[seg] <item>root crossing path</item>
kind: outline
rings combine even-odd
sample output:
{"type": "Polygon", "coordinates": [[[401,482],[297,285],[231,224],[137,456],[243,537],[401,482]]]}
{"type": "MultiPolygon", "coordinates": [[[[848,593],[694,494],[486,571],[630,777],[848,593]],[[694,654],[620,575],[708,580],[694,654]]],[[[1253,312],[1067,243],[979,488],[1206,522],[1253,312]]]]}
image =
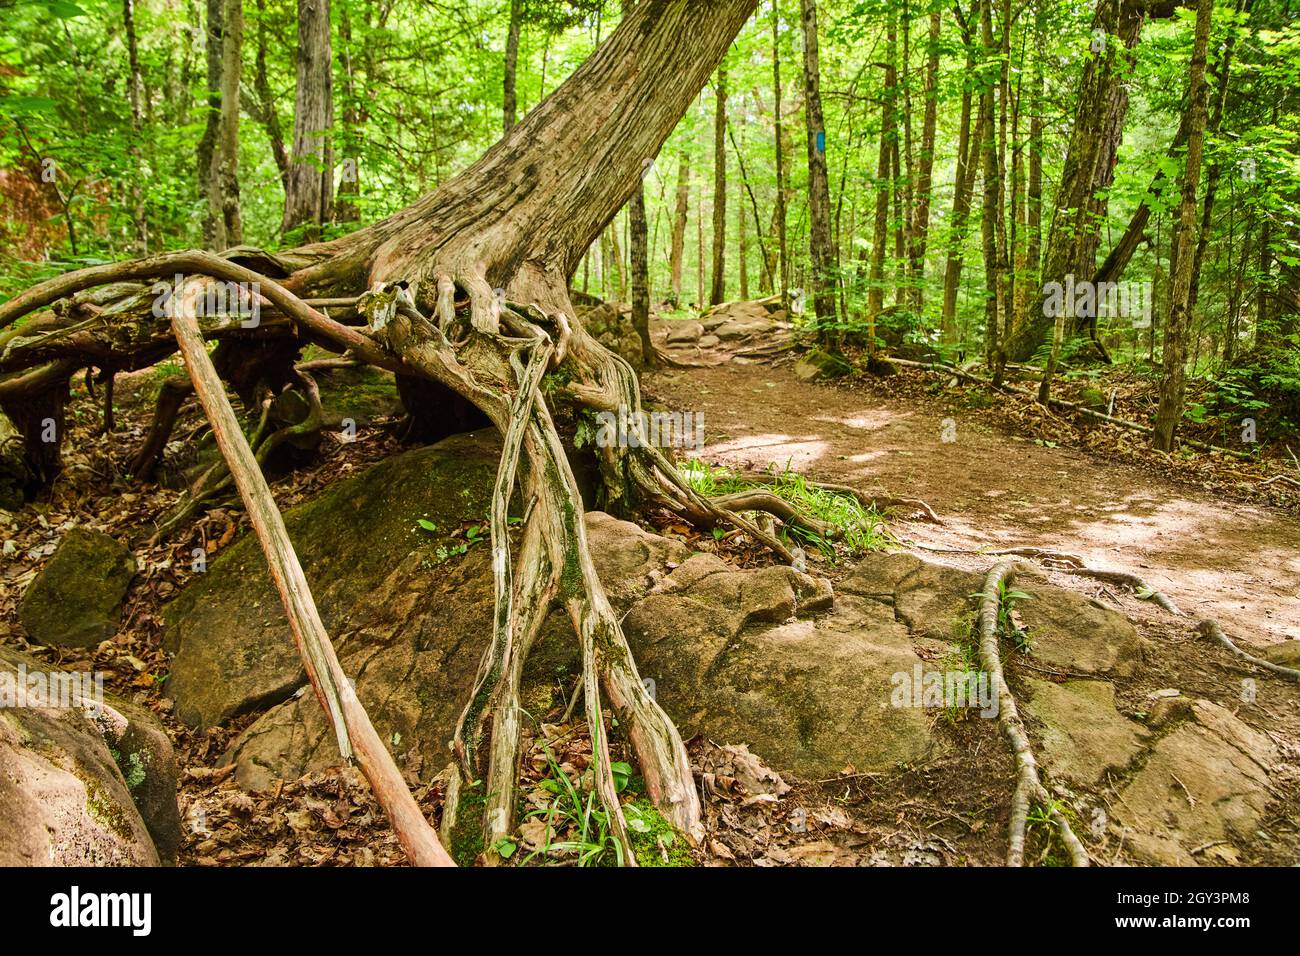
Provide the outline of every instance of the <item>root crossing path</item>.
{"type": "MultiPolygon", "coordinates": [[[[926,548],[985,550],[1024,547],[1066,552],[1082,557],[1090,567],[1134,571],[1173,599],[1191,619],[1214,618],[1242,645],[1256,649],[1300,636],[1300,522],[1276,509],[1225,501],[1140,468],[1076,449],[1043,447],[1024,436],[1007,434],[979,411],[945,407],[941,399],[888,398],[866,389],[800,381],[787,367],[733,363],[647,375],[644,386],[647,395],[675,410],[704,412],[706,461],[747,469],[788,466],[809,478],[926,500],[943,520],[943,525],[897,517],[891,525],[898,537],[926,548]]],[[[983,556],[970,566],[986,568],[991,559],[983,556]]]]}

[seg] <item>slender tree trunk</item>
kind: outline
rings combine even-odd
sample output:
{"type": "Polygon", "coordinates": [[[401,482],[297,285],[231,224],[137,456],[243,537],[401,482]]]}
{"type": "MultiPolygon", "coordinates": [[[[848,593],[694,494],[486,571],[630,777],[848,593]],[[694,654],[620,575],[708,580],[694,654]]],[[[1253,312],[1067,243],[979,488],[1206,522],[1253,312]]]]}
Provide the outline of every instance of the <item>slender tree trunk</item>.
{"type": "Polygon", "coordinates": [[[954,12],[961,30],[966,53],[960,116],[957,158],[944,279],[944,291],[941,334],[941,341],[950,347],[959,339],[956,321],[956,304],[961,281],[967,228],[976,171],[980,165],[977,161],[978,149],[983,137],[982,114],[972,138],[971,131],[972,105],[976,59],[972,25],[960,14],[960,7],[955,7],[954,12]]]}
{"type": "Polygon", "coordinates": [[[224,0],[224,25],[222,49],[221,106],[217,143],[214,158],[218,211],[223,223],[223,245],[233,247],[243,243],[243,233],[238,172],[239,124],[241,109],[240,93],[242,66],[242,48],[244,29],[242,0],[224,0]]]}
{"type": "Polygon", "coordinates": [[[939,9],[930,13],[927,59],[924,92],[924,111],[914,214],[909,254],[911,274],[909,283],[913,308],[919,314],[924,307],[925,261],[928,242],[929,219],[932,200],[932,180],[937,121],[938,80],[942,18],[939,9]]]}
{"type": "Polygon", "coordinates": [[[683,258],[690,199],[691,167],[689,154],[684,148],[679,154],[679,160],[675,212],[671,237],[670,262],[671,287],[674,307],[680,309],[682,301],[683,258]]]}
{"type": "Polygon", "coordinates": [[[217,154],[221,117],[221,105],[224,21],[223,0],[206,0],[206,52],[207,108],[204,132],[197,147],[197,179],[205,204],[203,219],[203,240],[205,248],[218,251],[225,248],[223,219],[221,215],[214,158],[217,154]]]}
{"type": "Polygon", "coordinates": [[[775,231],[778,248],[778,267],[776,279],[782,308],[789,310],[789,266],[787,248],[785,154],[784,139],[780,47],[780,0],[773,0],[772,7],[773,71],[776,179],[775,231]]]}
{"type": "Polygon", "coordinates": [[[362,146],[360,97],[357,86],[356,66],[354,62],[351,23],[348,3],[340,5],[339,18],[339,30],[341,43],[340,58],[345,103],[343,110],[343,149],[337,200],[334,210],[334,218],[341,223],[357,222],[361,217],[357,200],[360,194],[359,177],[359,156],[362,146]]]}
{"type": "Polygon", "coordinates": [[[523,0],[511,0],[510,15],[504,63],[503,100],[503,131],[508,133],[516,123],[517,107],[517,65],[519,44],[522,21],[523,0]]]}
{"type": "Polygon", "coordinates": [[[1162,451],[1172,451],[1178,423],[1182,415],[1186,370],[1187,336],[1191,318],[1191,291],[1195,283],[1196,201],[1200,178],[1207,113],[1206,59],[1212,12],[1212,0],[1198,0],[1194,41],[1190,72],[1188,109],[1191,115],[1173,258],[1170,315],[1165,330],[1163,357],[1164,378],[1155,420],[1154,445],[1162,451]]]}
{"type": "Polygon", "coordinates": [[[321,228],[332,216],[333,192],[333,152],[330,138],[333,119],[332,64],[329,0],[298,0],[297,90],[295,104],[294,143],[281,230],[288,232],[304,226],[308,240],[319,239],[321,228]]]}
{"type": "MultiPolygon", "coordinates": [[[[993,381],[1000,385],[1005,359],[1000,335],[1001,318],[1004,313],[1004,289],[998,232],[1003,219],[1002,200],[1002,181],[999,166],[994,110],[997,84],[984,77],[980,100],[981,123],[985,136],[980,146],[983,159],[983,202],[981,231],[986,278],[985,300],[986,340],[986,362],[993,371],[993,381]]],[[[992,0],[983,0],[980,4],[981,34],[987,59],[993,59],[995,52],[992,25],[992,0]]]]}
{"type": "Polygon", "coordinates": [[[804,78],[809,188],[810,249],[812,269],[813,305],[819,328],[819,337],[825,342],[836,317],[836,294],[835,259],[830,230],[830,203],[826,148],[826,135],[821,102],[819,54],[816,0],[801,0],[804,55],[804,78]]]}
{"type": "Polygon", "coordinates": [[[256,98],[246,109],[263,126],[270,143],[272,155],[277,167],[283,191],[288,193],[289,154],[285,143],[276,105],[276,99],[270,87],[267,63],[266,32],[266,0],[257,0],[257,20],[254,77],[254,94],[256,98]]]}
{"type": "Polygon", "coordinates": [[[715,87],[714,158],[714,181],[712,223],[712,279],[709,304],[716,305],[722,303],[725,298],[726,190],[727,185],[726,168],[727,84],[727,74],[725,65],[719,67],[716,74],[715,87]]]}
{"type": "Polygon", "coordinates": [[[144,174],[141,145],[144,123],[142,106],[143,100],[142,79],[134,17],[134,0],[123,0],[123,13],[128,52],[129,73],[128,91],[131,114],[131,138],[128,153],[132,163],[134,174],[129,187],[134,234],[133,250],[136,256],[146,255],[148,246],[148,229],[144,196],[141,183],[144,174]]]}
{"type": "Polygon", "coordinates": [[[749,297],[748,261],[748,247],[745,205],[741,201],[737,206],[738,264],[739,293],[741,301],[747,301],[749,297]]]}
{"type": "Polygon", "coordinates": [[[876,194],[872,252],[867,308],[868,353],[874,352],[876,344],[875,320],[883,308],[884,294],[884,270],[890,208],[891,145],[894,141],[896,77],[894,64],[896,37],[896,19],[891,11],[887,27],[887,44],[883,63],[884,77],[881,93],[881,123],[875,187],[876,194]]]}

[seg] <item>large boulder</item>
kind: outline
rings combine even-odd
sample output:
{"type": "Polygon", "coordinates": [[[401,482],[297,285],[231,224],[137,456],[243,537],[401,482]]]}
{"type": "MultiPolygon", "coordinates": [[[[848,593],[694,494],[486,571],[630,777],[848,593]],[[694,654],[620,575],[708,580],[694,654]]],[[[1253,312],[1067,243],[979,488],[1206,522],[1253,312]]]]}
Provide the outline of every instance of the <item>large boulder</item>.
{"type": "Polygon", "coordinates": [[[134,557],[127,548],[107,534],[77,527],[66,533],[43,570],[32,580],[19,605],[19,618],[30,640],[42,644],[81,648],[91,647],[112,636],[119,626],[122,603],[135,571],[134,557]]]}
{"type": "MultiPolygon", "coordinates": [[[[43,714],[60,722],[74,734],[89,732],[97,734],[105,746],[156,850],[159,861],[165,864],[175,863],[183,837],[177,801],[179,771],[170,739],[159,721],[147,709],[109,693],[103,693],[102,706],[86,721],[79,721],[80,711],[47,710],[43,714]]],[[[40,680],[47,683],[53,674],[63,681],[65,673],[11,647],[0,646],[0,680],[24,681],[26,675],[41,675],[40,680]]],[[[110,793],[116,792],[114,780],[98,781],[96,785],[110,793]]],[[[98,760],[83,759],[72,762],[98,769],[98,760]]],[[[92,801],[88,806],[97,811],[107,804],[92,801]]],[[[83,750],[99,752],[90,742],[84,742],[83,750]]]]}
{"type": "MultiPolygon", "coordinates": [[[[30,698],[24,706],[0,705],[0,866],[155,866],[163,862],[132,796],[132,791],[101,725],[106,715],[93,716],[70,700],[62,701],[41,695],[34,703],[74,706],[34,706],[30,698]]],[[[6,648],[0,656],[0,678],[5,696],[17,693],[18,686],[48,688],[50,667],[6,648]]],[[[175,814],[175,776],[172,770],[171,813],[175,814]]]]}
{"type": "MultiPolygon", "coordinates": [[[[434,569],[467,542],[453,535],[465,521],[482,522],[489,511],[489,498],[499,454],[491,436],[479,433],[459,436],[382,461],[361,474],[331,486],[317,498],[285,512],[285,522],[326,627],[342,653],[365,620],[361,605],[401,564],[434,569]]],[[[252,536],[246,536],[224,552],[165,610],[164,646],[175,654],[166,690],[175,700],[177,717],[194,727],[209,727],[237,715],[282,701],[301,686],[305,678],[279,597],[270,578],[261,548],[252,536]]]]}

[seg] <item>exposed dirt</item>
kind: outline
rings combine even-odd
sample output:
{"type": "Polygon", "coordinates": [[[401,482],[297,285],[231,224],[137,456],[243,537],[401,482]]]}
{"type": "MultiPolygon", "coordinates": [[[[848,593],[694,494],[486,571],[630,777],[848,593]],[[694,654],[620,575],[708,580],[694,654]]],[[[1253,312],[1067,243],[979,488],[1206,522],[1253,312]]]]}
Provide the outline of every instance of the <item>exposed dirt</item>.
{"type": "Polygon", "coordinates": [[[788,367],[735,363],[655,373],[645,377],[645,392],[671,408],[705,413],[705,459],[744,468],[789,467],[808,477],[927,500],[945,523],[895,519],[894,528],[901,538],[929,548],[993,549],[1026,546],[1079,554],[1093,567],[1133,571],[1170,596],[1191,618],[1215,617],[1237,642],[1262,646],[1300,637],[1300,522],[1287,513],[1265,506],[1234,502],[1167,479],[1151,470],[1076,449],[1044,446],[996,426],[991,415],[968,409],[961,398],[890,397],[888,380],[848,387],[800,381],[788,367]]]}

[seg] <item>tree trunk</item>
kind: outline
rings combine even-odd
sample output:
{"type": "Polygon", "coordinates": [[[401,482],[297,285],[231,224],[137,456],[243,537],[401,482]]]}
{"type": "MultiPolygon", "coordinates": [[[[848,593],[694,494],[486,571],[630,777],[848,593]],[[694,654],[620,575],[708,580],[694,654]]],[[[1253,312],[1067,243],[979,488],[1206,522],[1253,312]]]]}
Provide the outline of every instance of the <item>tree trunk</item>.
{"type": "MultiPolygon", "coordinates": [[[[1065,284],[1067,275],[1092,278],[1096,271],[1096,255],[1107,206],[1107,195],[1113,180],[1128,102],[1128,84],[1142,27],[1152,5],[1132,0],[1099,0],[1093,22],[1093,52],[1088,58],[1080,80],[1074,120],[1047,237],[1040,288],[1052,282],[1065,284]]],[[[1031,309],[1030,320],[1007,344],[1008,357],[1015,361],[1026,361],[1045,340],[1053,320],[1031,309]]],[[[1072,319],[1069,332],[1095,331],[1095,318],[1072,319]]],[[[1161,15],[1172,15],[1173,4],[1160,11],[1161,15]]]]}
{"type": "Polygon", "coordinates": [[[518,51],[522,20],[523,0],[511,0],[510,15],[504,63],[503,100],[503,132],[508,133],[516,123],[517,105],[517,91],[516,87],[518,51]]]}
{"type": "Polygon", "coordinates": [[[329,0],[298,0],[298,35],[293,153],[289,170],[282,229],[285,234],[302,227],[308,242],[320,238],[321,227],[331,219],[333,198],[333,152],[330,138],[333,124],[332,67],[329,0]]]}
{"type": "Polygon", "coordinates": [[[212,211],[222,220],[221,245],[226,248],[243,244],[243,234],[238,173],[239,125],[241,102],[242,45],[244,30],[242,0],[224,0],[224,27],[222,41],[221,106],[217,140],[213,161],[216,165],[213,176],[217,189],[216,198],[217,208],[212,211]]]}
{"type": "Polygon", "coordinates": [[[804,55],[804,79],[809,181],[809,214],[813,296],[812,301],[821,339],[826,340],[836,315],[836,299],[835,256],[830,233],[830,202],[826,150],[826,138],[820,91],[820,75],[816,0],[801,0],[804,55]]]}
{"type": "Polygon", "coordinates": [[[725,299],[726,188],[727,183],[726,170],[727,82],[726,68],[722,65],[716,73],[714,139],[714,161],[715,169],[712,220],[712,280],[710,292],[710,305],[720,305],[725,299]]]}
{"type": "Polygon", "coordinates": [[[774,122],[776,177],[775,229],[778,251],[778,267],[775,280],[783,309],[789,310],[789,271],[786,214],[786,187],[784,131],[782,117],[782,92],[780,46],[780,0],[773,0],[772,11],[774,122]]]}
{"type": "Polygon", "coordinates": [[[148,232],[146,212],[141,181],[144,174],[141,150],[141,140],[143,132],[143,118],[142,105],[143,99],[142,80],[134,18],[134,0],[123,0],[124,25],[127,42],[129,71],[128,91],[131,114],[131,137],[128,154],[132,162],[133,174],[129,188],[134,232],[133,252],[138,256],[146,254],[148,245],[148,232]]]}
{"type": "Polygon", "coordinates": [[[976,60],[973,27],[960,13],[960,7],[954,7],[954,13],[962,33],[966,54],[960,117],[957,156],[944,279],[941,342],[950,346],[957,343],[956,306],[964,257],[966,234],[976,171],[980,164],[976,162],[978,145],[983,139],[982,113],[972,137],[971,124],[974,72],[976,60]]]}
{"type": "Polygon", "coordinates": [[[894,141],[896,76],[894,64],[896,35],[895,17],[892,11],[889,16],[885,57],[883,61],[884,77],[881,93],[881,122],[875,187],[876,195],[872,251],[867,307],[867,333],[869,353],[874,352],[876,345],[875,321],[883,307],[884,293],[884,269],[889,220],[891,184],[891,145],[894,141]]]}
{"type": "MultiPolygon", "coordinates": [[[[986,363],[992,370],[995,384],[1000,385],[1005,356],[1000,336],[1001,319],[1005,308],[1000,247],[998,237],[1003,221],[1001,172],[999,166],[994,112],[997,84],[983,76],[980,100],[980,125],[984,132],[980,146],[983,162],[983,201],[981,230],[986,279],[985,285],[986,363]]],[[[992,26],[992,0],[983,0],[980,4],[981,33],[986,59],[996,60],[992,26]]]]}
{"type": "Polygon", "coordinates": [[[1206,59],[1212,12],[1212,0],[1198,0],[1194,43],[1190,71],[1188,140],[1173,258],[1170,311],[1165,330],[1163,354],[1163,379],[1154,428],[1154,444],[1160,450],[1172,452],[1177,425],[1182,416],[1186,369],[1187,336],[1191,318],[1191,291],[1195,283],[1196,201],[1200,178],[1207,113],[1206,59]]]}
{"type": "Polygon", "coordinates": [[[745,205],[741,201],[737,206],[738,267],[739,294],[742,301],[747,301],[749,297],[748,261],[748,246],[745,205]]]}
{"type": "Polygon", "coordinates": [[[630,240],[630,254],[632,323],[640,338],[642,351],[642,364],[646,367],[653,367],[657,364],[650,334],[650,296],[648,262],[648,226],[645,208],[644,183],[639,183],[628,205],[630,240]]]}
{"type": "Polygon", "coordinates": [[[690,197],[690,155],[684,148],[679,154],[679,160],[675,212],[671,236],[670,257],[670,267],[672,300],[674,308],[680,308],[682,299],[683,260],[690,197]]]}
{"type": "Polygon", "coordinates": [[[221,107],[224,19],[223,0],[206,0],[206,44],[207,108],[204,132],[197,147],[197,179],[205,206],[203,218],[203,241],[206,249],[225,249],[223,219],[221,215],[215,164],[221,119],[221,107]]]}
{"type": "Polygon", "coordinates": [[[928,241],[929,218],[932,200],[932,180],[937,121],[938,89],[938,77],[940,57],[941,13],[937,8],[930,14],[927,59],[924,92],[924,111],[910,250],[910,272],[911,301],[915,311],[920,314],[924,306],[925,260],[928,241]]]}

